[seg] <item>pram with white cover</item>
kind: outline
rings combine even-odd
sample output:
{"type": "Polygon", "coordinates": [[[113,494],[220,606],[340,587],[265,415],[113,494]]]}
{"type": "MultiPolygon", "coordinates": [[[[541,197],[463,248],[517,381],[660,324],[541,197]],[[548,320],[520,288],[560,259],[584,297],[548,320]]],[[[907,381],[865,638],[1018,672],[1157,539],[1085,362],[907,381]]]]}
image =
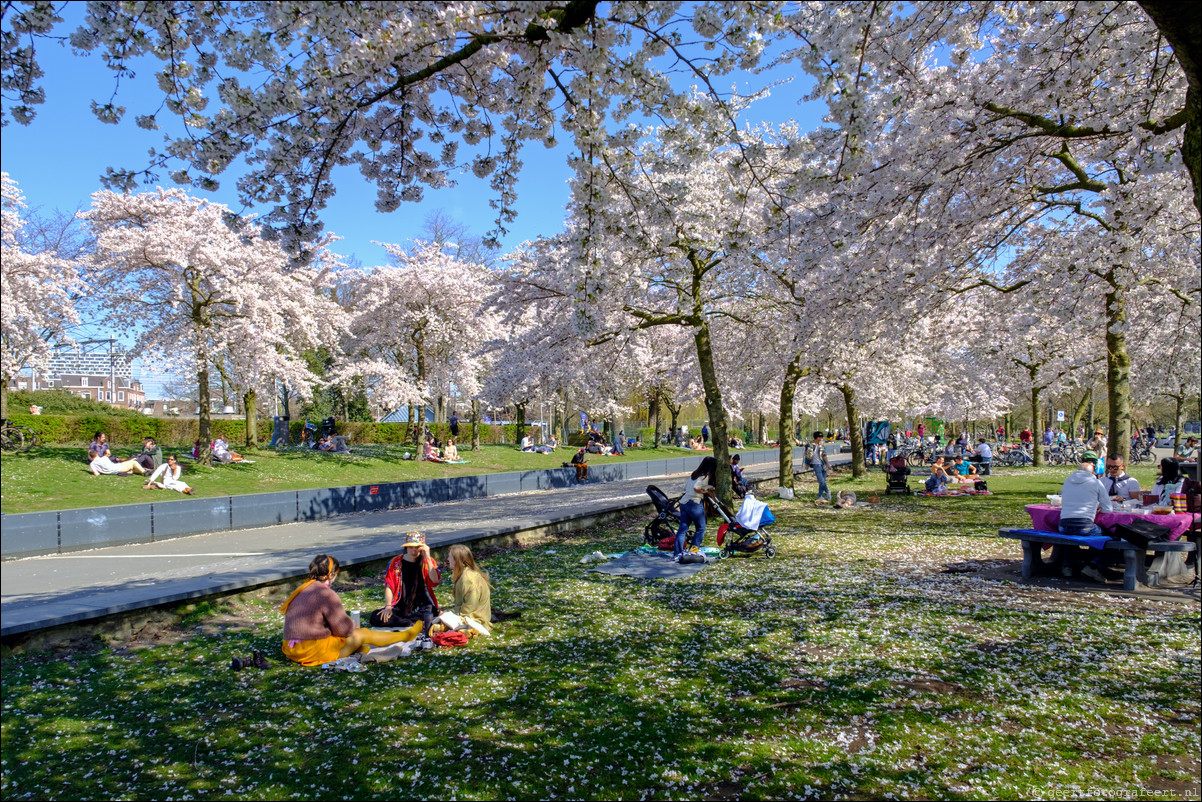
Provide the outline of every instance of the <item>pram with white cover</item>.
{"type": "Polygon", "coordinates": [[[716,504],[719,514],[725,522],[719,528],[717,534],[717,544],[722,549],[721,556],[728,557],[738,554],[750,554],[762,550],[767,559],[774,557],[777,551],[767,527],[776,520],[765,503],[757,500],[754,495],[748,494],[744,499],[738,514],[732,517],[727,509],[721,504],[716,504]]]}

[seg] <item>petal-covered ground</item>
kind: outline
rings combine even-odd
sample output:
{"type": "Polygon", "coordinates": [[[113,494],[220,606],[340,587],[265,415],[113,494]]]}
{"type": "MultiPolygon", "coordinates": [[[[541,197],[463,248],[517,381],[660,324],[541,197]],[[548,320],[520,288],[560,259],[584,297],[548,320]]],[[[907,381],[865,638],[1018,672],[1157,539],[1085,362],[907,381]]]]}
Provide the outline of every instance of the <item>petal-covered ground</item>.
{"type": "MultiPolygon", "coordinates": [[[[524,614],[465,647],[424,653],[358,674],[332,674],[288,665],[279,652],[280,615],[269,600],[241,597],[157,634],[157,643],[108,644],[67,652],[6,655],[3,662],[3,798],[627,798],[1184,798],[1200,789],[1199,606],[1194,592],[1118,596],[1071,582],[1018,583],[1019,545],[996,538],[997,527],[1023,523],[1022,506],[1056,490],[1065,471],[1047,469],[991,478],[992,498],[890,499],[848,512],[773,500],[779,556],[726,559],[685,581],[644,581],[592,573],[580,558],[596,550],[610,553],[639,545],[643,521],[634,520],[487,557],[496,607],[524,614]],[[229,658],[262,648],[274,662],[269,671],[228,671],[229,658]]],[[[381,603],[380,580],[362,576],[341,587],[348,609],[369,609],[381,603]]],[[[873,479],[836,483],[863,493],[873,479]]]]}

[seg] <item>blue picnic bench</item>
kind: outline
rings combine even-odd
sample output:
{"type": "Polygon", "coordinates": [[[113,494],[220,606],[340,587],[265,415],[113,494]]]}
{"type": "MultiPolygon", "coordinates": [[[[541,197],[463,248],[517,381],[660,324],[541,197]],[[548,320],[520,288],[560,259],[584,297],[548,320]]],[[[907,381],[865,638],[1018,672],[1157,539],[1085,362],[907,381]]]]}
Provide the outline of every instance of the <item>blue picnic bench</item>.
{"type": "Polygon", "coordinates": [[[1135,590],[1138,583],[1150,588],[1169,578],[1193,571],[1185,565],[1185,553],[1196,551],[1197,544],[1184,540],[1150,543],[1146,547],[1133,544],[1125,540],[1080,537],[1033,529],[1004,528],[999,530],[1000,537],[1021,540],[1023,552],[1022,577],[1027,578],[1042,575],[1058,575],[1064,559],[1066,547],[1100,547],[1105,551],[1121,551],[1124,559],[1123,585],[1125,590],[1135,590]],[[1045,561],[1042,555],[1042,544],[1051,544],[1053,548],[1049,560],[1045,561]],[[1146,556],[1152,554],[1151,564],[1146,564],[1146,556]]]}

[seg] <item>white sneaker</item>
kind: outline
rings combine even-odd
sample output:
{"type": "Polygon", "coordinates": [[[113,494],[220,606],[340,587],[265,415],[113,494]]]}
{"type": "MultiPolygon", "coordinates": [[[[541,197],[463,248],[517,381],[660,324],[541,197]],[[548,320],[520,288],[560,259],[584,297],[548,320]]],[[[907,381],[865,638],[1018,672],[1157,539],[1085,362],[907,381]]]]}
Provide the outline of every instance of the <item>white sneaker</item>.
{"type": "Polygon", "coordinates": [[[672,556],[671,561],[673,563],[680,563],[681,561],[682,555],[677,554],[672,556]]]}
{"type": "Polygon", "coordinates": [[[427,635],[421,634],[423,635],[418,635],[412,643],[412,648],[416,650],[429,650],[435,648],[435,644],[431,638],[427,635]]]}
{"type": "Polygon", "coordinates": [[[1106,579],[1102,574],[1098,568],[1092,565],[1087,565],[1080,570],[1082,575],[1101,583],[1106,583],[1106,579]]]}

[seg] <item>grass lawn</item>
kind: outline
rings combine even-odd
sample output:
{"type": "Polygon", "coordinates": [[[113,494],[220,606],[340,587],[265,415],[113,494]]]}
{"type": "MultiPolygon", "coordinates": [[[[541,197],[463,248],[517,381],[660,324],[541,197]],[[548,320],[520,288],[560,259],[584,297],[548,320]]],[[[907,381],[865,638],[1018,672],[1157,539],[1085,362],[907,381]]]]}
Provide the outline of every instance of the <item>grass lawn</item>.
{"type": "MultiPolygon", "coordinates": [[[[486,445],[476,454],[464,446],[459,453],[469,464],[450,465],[401,459],[403,454],[414,449],[399,445],[357,446],[352,454],[329,454],[303,449],[235,449],[254,464],[241,463],[203,467],[181,458],[184,470],[181,478],[192,486],[197,498],[432,478],[557,467],[570,460],[576,449],[562,448],[552,454],[523,453],[513,446],[486,445]]],[[[142,490],[140,477],[92,476],[86,465],[86,447],[54,447],[0,456],[0,509],[5,513],[30,512],[128,503],[161,502],[185,498],[172,491],[142,490]]],[[[693,455],[703,457],[705,453],[672,447],[628,449],[625,456],[605,457],[590,454],[590,463],[596,465],[620,461],[636,461],[693,455]]],[[[126,460],[137,451],[116,448],[113,457],[126,460]]],[[[191,449],[164,449],[164,455],[189,453],[191,449]]]]}
{"type": "MultiPolygon", "coordinates": [[[[1023,507],[1058,489],[1065,469],[1037,469],[993,476],[994,497],[947,499],[887,498],[874,508],[843,511],[773,500],[780,556],[725,559],[685,581],[648,581],[594,574],[578,562],[587,552],[629,549],[641,542],[641,518],[487,556],[495,607],[524,614],[465,647],[426,653],[357,674],[329,674],[288,664],[278,650],[282,617],[268,600],[241,597],[191,613],[176,628],[143,633],[141,641],[4,657],[0,790],[5,798],[107,798],[369,799],[374,798],[1114,798],[1197,798],[1200,771],[1199,610],[1196,601],[1157,600],[1018,584],[997,576],[1002,565],[1017,577],[1020,545],[995,537],[999,524],[1021,524],[1023,507]],[[275,665],[270,671],[229,672],[228,661],[254,648],[263,649],[275,665]]],[[[349,610],[380,605],[380,578],[362,574],[336,584],[349,610]]],[[[835,476],[832,489],[881,487],[879,478],[851,481],[835,476]]]]}

